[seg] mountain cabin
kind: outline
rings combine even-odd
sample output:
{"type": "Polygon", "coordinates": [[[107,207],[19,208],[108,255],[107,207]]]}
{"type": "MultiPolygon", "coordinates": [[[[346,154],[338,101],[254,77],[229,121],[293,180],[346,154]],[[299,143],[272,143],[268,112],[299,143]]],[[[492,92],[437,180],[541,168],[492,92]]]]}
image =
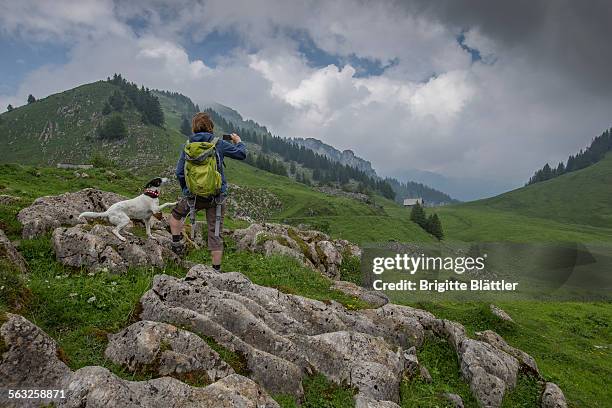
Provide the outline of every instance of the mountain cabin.
{"type": "Polygon", "coordinates": [[[416,204],[420,204],[422,206],[424,205],[424,201],[423,198],[417,197],[419,198],[405,198],[403,201],[403,206],[406,207],[412,207],[416,205],[416,204]]]}

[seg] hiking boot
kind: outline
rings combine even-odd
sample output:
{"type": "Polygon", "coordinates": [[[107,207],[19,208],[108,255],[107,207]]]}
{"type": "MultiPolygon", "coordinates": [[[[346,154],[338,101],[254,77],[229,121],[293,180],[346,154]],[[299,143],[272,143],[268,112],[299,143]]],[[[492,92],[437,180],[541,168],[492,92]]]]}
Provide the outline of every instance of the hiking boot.
{"type": "Polygon", "coordinates": [[[171,242],[171,248],[172,250],[177,256],[182,257],[186,254],[186,246],[184,242],[183,241],[173,242],[175,241],[171,242]]]}

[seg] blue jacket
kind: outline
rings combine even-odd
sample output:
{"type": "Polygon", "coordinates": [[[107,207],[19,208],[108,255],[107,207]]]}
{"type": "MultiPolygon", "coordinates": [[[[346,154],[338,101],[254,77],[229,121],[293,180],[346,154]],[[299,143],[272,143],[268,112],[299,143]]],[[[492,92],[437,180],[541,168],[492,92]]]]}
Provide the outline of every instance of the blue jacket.
{"type": "MultiPolygon", "coordinates": [[[[217,144],[218,165],[222,180],[221,194],[225,194],[227,189],[227,185],[224,173],[223,161],[225,156],[238,160],[244,160],[246,157],[246,145],[242,142],[235,144],[220,139],[217,144]]],[[[176,170],[176,175],[179,181],[183,194],[187,196],[190,195],[189,190],[186,185],[184,169],[185,163],[185,156],[184,149],[181,149],[181,151],[176,170]]],[[[211,133],[202,132],[194,134],[189,138],[189,142],[210,142],[215,136],[211,133]]]]}

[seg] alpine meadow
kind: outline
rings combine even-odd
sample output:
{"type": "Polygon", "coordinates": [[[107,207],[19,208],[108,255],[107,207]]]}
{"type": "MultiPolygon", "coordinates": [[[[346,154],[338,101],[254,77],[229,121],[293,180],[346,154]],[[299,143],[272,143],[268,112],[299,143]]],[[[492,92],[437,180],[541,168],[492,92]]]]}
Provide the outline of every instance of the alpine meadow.
{"type": "MultiPolygon", "coordinates": [[[[29,266],[27,276],[9,268],[3,272],[2,310],[22,314],[56,339],[72,369],[93,365],[103,365],[121,378],[143,381],[158,376],[154,370],[132,373],[104,356],[108,335],[124,327],[137,316],[140,297],[150,288],[155,273],[185,276],[185,267],[172,262],[162,268],[132,267],[125,273],[100,272],[93,276],[84,268],[70,268],[55,260],[49,234],[33,239],[22,239],[17,213],[39,197],[93,188],[134,197],[150,176],[161,172],[172,174],[175,157],[185,139],[180,132],[181,120],[195,111],[195,105],[181,94],[144,90],[159,99],[165,120],[162,126],[144,123],[139,112],[126,96],[120,115],[126,128],[125,136],[107,141],[96,130],[111,114],[101,113],[108,100],[123,91],[110,81],[101,81],[56,94],[1,115],[1,142],[11,148],[3,150],[0,181],[3,197],[16,197],[1,204],[2,228],[10,239],[16,241],[29,266]],[[91,170],[55,169],[56,163],[93,164],[91,170]]],[[[226,171],[241,204],[226,221],[227,228],[245,228],[249,223],[240,211],[257,206],[262,194],[271,196],[274,204],[251,217],[300,228],[310,228],[357,244],[392,241],[434,244],[437,240],[410,220],[410,210],[350,177],[345,183],[313,180],[312,169],[255,142],[273,138],[264,127],[245,121],[232,109],[233,116],[222,116],[217,105],[207,108],[233,129],[215,128],[216,135],[235,130],[250,135],[249,153],[278,163],[285,170],[281,175],[256,167],[257,158],[250,163],[228,162],[226,171]]],[[[498,304],[512,316],[512,324],[491,315],[485,303],[433,303],[406,304],[464,324],[469,336],[481,330],[495,330],[511,345],[529,353],[538,363],[543,378],[557,383],[564,391],[571,406],[605,406],[610,395],[605,384],[612,368],[605,344],[609,341],[612,312],[608,305],[595,303],[514,302],[498,304]]],[[[590,167],[488,199],[427,209],[438,214],[444,229],[444,241],[612,241],[612,226],[608,225],[612,161],[607,157],[590,167]],[[577,192],[590,199],[577,203],[569,198],[577,192]]],[[[239,250],[229,238],[224,256],[224,270],[242,272],[255,283],[274,287],[283,292],[326,301],[335,300],[352,309],[369,308],[368,303],[334,289],[333,282],[287,255],[264,256],[239,250]]],[[[404,377],[400,391],[400,406],[444,406],[444,392],[460,394],[466,406],[478,405],[469,387],[462,380],[456,357],[446,344],[428,339],[417,353],[421,363],[431,372],[432,381],[404,377]]],[[[283,406],[321,406],[353,406],[352,390],[320,374],[305,380],[303,398],[280,394],[274,397],[283,406]]],[[[529,406],[540,398],[541,383],[529,373],[520,373],[517,386],[505,395],[503,406],[529,406]]],[[[340,267],[341,279],[360,283],[358,260],[345,259],[340,267]]],[[[241,355],[205,338],[229,364],[240,364],[241,355]]],[[[187,258],[198,263],[210,260],[205,250],[193,250],[187,258]]],[[[171,201],[178,193],[175,186],[162,193],[162,201],[171,201]]]]}

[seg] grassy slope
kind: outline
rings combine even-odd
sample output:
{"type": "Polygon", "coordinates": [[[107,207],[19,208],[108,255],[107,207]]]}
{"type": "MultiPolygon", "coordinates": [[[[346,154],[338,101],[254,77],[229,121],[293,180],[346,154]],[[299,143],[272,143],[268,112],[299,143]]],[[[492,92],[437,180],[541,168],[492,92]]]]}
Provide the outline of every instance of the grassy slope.
{"type": "Polygon", "coordinates": [[[488,199],[470,202],[457,207],[464,209],[490,209],[506,211],[531,217],[536,217],[564,223],[588,225],[598,227],[612,228],[612,153],[601,161],[580,171],[572,172],[550,180],[528,186],[488,199]]]}
{"type": "MultiPolygon", "coordinates": [[[[501,304],[516,320],[516,326],[507,327],[493,320],[481,304],[434,304],[418,305],[441,316],[460,321],[471,331],[491,328],[500,332],[513,345],[524,349],[536,358],[545,376],[562,386],[573,406],[604,406],[610,395],[603,382],[611,373],[609,349],[600,349],[593,346],[610,346],[610,329],[607,325],[612,318],[609,305],[593,304],[525,303],[501,304]]],[[[104,344],[99,333],[115,331],[127,322],[137,299],[150,284],[151,276],[161,271],[135,270],[124,276],[101,275],[93,278],[83,273],[66,270],[48,258],[52,258],[47,240],[24,241],[22,247],[33,268],[30,287],[34,293],[34,301],[29,315],[55,336],[64,347],[74,367],[90,364],[105,364],[123,376],[128,375],[104,361],[101,354],[104,344]],[[100,302],[90,305],[85,300],[95,295],[100,302]]],[[[278,215],[278,220],[298,216],[313,224],[327,220],[332,234],[354,240],[381,240],[393,234],[399,234],[398,239],[418,241],[431,239],[407,223],[407,229],[403,234],[397,220],[407,217],[407,211],[391,202],[380,198],[376,201],[383,207],[385,216],[380,211],[344,198],[328,197],[287,179],[251,167],[242,163],[231,162],[228,168],[228,177],[239,184],[270,189],[279,195],[285,204],[283,212],[278,215]],[[336,212],[335,216],[307,214],[321,206],[336,212]],[[362,223],[355,223],[354,213],[361,214],[362,223]]],[[[113,169],[118,178],[109,178],[104,169],[91,169],[89,179],[76,178],[72,171],[7,165],[2,165],[0,173],[0,193],[19,195],[25,198],[16,206],[0,207],[0,217],[11,238],[18,238],[19,225],[13,220],[17,210],[39,196],[93,186],[131,196],[140,190],[144,178],[133,177],[129,172],[113,169]]],[[[352,307],[358,307],[359,303],[328,290],[328,283],[284,259],[270,259],[234,253],[229,249],[224,262],[228,269],[241,270],[259,284],[276,286],[285,291],[320,299],[335,298],[352,307]]],[[[421,358],[439,380],[432,385],[419,383],[405,383],[402,390],[403,406],[435,406],[443,403],[436,396],[439,391],[456,392],[470,398],[454,367],[456,361],[444,357],[443,346],[432,344],[420,352],[421,358]]],[[[208,254],[203,252],[192,254],[192,260],[208,262],[208,254]]],[[[523,400],[531,394],[520,390],[508,397],[523,400]]],[[[171,267],[165,272],[179,276],[184,272],[171,267]]],[[[495,229],[488,232],[496,239],[503,230],[495,229]]],[[[509,216],[508,226],[516,225],[516,217],[509,216]]],[[[540,232],[552,225],[545,220],[540,232]]],[[[593,233],[587,231],[584,238],[593,238],[593,233]]],[[[538,220],[524,217],[530,224],[538,220]]],[[[453,206],[443,210],[453,212],[453,206]]]]}
{"type": "Polygon", "coordinates": [[[128,136],[124,141],[104,142],[96,138],[95,130],[105,118],[100,113],[107,98],[118,88],[111,84],[100,81],[49,96],[32,104],[23,106],[2,114],[0,124],[0,143],[9,149],[2,149],[0,156],[0,163],[16,163],[53,165],[57,163],[88,163],[93,154],[99,154],[111,159],[122,165],[140,170],[152,164],[155,168],[164,168],[175,155],[184,138],[173,128],[163,128],[141,124],[140,114],[134,110],[128,110],[122,113],[128,129],[128,136]]]}
{"type": "MultiPolygon", "coordinates": [[[[487,329],[496,330],[512,345],[528,352],[536,359],[541,370],[546,378],[559,384],[565,392],[571,407],[605,407],[612,398],[612,391],[607,385],[607,379],[612,377],[612,357],[610,352],[612,308],[609,303],[512,302],[498,304],[515,319],[515,325],[507,325],[493,318],[485,305],[474,303],[445,303],[417,304],[439,316],[462,322],[472,332],[487,329]]],[[[612,156],[597,165],[545,182],[523,188],[489,199],[435,209],[441,218],[448,239],[466,241],[493,241],[548,242],[555,241],[612,242],[612,229],[608,221],[612,215],[610,183],[612,176],[612,156]]]]}

